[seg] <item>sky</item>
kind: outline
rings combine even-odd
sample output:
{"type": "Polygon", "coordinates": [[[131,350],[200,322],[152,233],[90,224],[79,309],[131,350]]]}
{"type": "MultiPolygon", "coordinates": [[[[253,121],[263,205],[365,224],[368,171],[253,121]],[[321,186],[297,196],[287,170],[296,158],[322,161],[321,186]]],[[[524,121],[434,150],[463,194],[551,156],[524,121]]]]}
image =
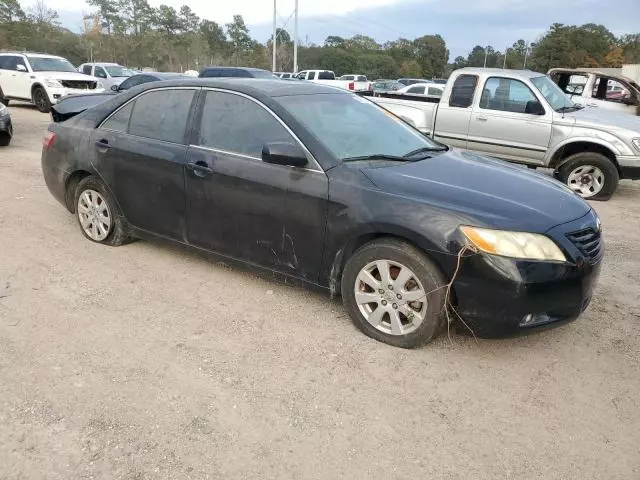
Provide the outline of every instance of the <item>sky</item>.
{"type": "MultiPolygon", "coordinates": [[[[413,38],[428,34],[439,34],[443,36],[450,51],[450,60],[459,55],[465,56],[476,45],[491,45],[498,50],[503,50],[520,38],[534,42],[554,22],[568,24],[601,23],[616,34],[640,32],[640,0],[391,0],[299,0],[299,38],[301,42],[321,44],[328,35],[352,36],[356,34],[368,35],[382,42],[400,37],[413,38]]],[[[266,41],[272,30],[273,0],[236,0],[229,2],[206,0],[149,0],[150,5],[157,6],[162,3],[178,8],[185,3],[200,16],[223,24],[229,22],[234,14],[242,14],[251,34],[256,40],[266,41]]],[[[69,0],[45,0],[48,6],[58,10],[62,24],[73,31],[79,31],[83,9],[69,10],[69,0]]],[[[285,27],[293,34],[293,20],[294,0],[277,0],[278,27],[285,27]]],[[[21,2],[28,8],[29,0],[21,2]]],[[[92,11],[87,5],[83,12],[92,11]]]]}

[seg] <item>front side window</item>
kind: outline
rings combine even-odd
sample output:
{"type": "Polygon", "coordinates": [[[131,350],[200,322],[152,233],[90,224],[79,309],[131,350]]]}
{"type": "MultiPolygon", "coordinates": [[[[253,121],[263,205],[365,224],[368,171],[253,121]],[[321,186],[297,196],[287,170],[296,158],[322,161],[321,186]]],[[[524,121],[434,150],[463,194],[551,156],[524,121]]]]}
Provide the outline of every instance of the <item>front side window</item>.
{"type": "Polygon", "coordinates": [[[28,58],[34,72],[50,71],[63,72],[76,72],[75,67],[70,62],[63,58],[49,57],[39,57],[30,55],[28,58]]]}
{"type": "Polygon", "coordinates": [[[403,156],[413,151],[424,148],[445,148],[440,144],[432,141],[407,125],[394,115],[366,99],[354,95],[338,93],[279,97],[278,102],[338,159],[375,155],[384,155],[403,156]]]}
{"type": "Polygon", "coordinates": [[[21,58],[17,56],[2,56],[0,59],[0,69],[16,71],[18,64],[24,64],[21,58]]]}
{"type": "Polygon", "coordinates": [[[306,79],[306,71],[304,71],[299,73],[298,73],[296,77],[299,79],[304,80],[306,79]]]}
{"type": "Polygon", "coordinates": [[[442,96],[443,90],[439,88],[435,87],[429,87],[428,90],[428,95],[433,96],[442,96]]]}
{"type": "Polygon", "coordinates": [[[449,101],[449,107],[467,108],[472,105],[474,95],[478,79],[477,75],[459,75],[453,85],[449,101]]]}
{"type": "Polygon", "coordinates": [[[274,142],[295,142],[295,140],[275,117],[255,102],[242,96],[228,93],[209,91],[206,95],[202,113],[198,145],[245,155],[261,159],[263,146],[267,143],[274,142]]]}
{"type": "Polygon", "coordinates": [[[506,78],[492,77],[486,81],[480,103],[480,108],[492,110],[496,110],[517,113],[529,113],[531,102],[537,102],[537,99],[533,93],[524,83],[519,80],[506,78]]]}
{"type": "Polygon", "coordinates": [[[118,65],[113,65],[115,66],[105,66],[104,68],[108,74],[112,77],[129,77],[133,74],[132,73],[131,71],[123,67],[118,65]]]}
{"type": "Polygon", "coordinates": [[[562,91],[560,87],[553,82],[549,77],[542,75],[540,76],[531,78],[531,82],[534,86],[546,100],[555,111],[565,111],[570,108],[575,108],[574,104],[566,94],[562,91]]]}
{"type": "Polygon", "coordinates": [[[169,89],[152,91],[144,94],[135,100],[133,110],[129,124],[129,134],[174,143],[183,143],[190,108],[194,94],[194,90],[169,89]]]}
{"type": "Polygon", "coordinates": [[[631,94],[625,85],[614,79],[601,77],[597,77],[592,94],[593,98],[596,98],[610,102],[621,103],[631,98],[631,94]]]}
{"type": "Polygon", "coordinates": [[[95,76],[99,78],[107,78],[107,75],[105,71],[102,67],[96,67],[95,70],[95,76]]]}

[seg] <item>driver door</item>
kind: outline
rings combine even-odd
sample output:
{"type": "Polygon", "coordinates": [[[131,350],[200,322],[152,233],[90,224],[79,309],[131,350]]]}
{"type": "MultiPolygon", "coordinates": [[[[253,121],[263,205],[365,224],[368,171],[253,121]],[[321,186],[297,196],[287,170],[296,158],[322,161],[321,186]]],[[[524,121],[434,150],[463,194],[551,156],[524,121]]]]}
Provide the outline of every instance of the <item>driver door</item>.
{"type": "Polygon", "coordinates": [[[3,94],[8,97],[24,99],[31,99],[31,94],[30,89],[31,83],[29,76],[28,68],[23,57],[17,56],[10,56],[4,63],[4,68],[1,73],[3,94]],[[24,69],[19,71],[19,68],[24,69]]]}

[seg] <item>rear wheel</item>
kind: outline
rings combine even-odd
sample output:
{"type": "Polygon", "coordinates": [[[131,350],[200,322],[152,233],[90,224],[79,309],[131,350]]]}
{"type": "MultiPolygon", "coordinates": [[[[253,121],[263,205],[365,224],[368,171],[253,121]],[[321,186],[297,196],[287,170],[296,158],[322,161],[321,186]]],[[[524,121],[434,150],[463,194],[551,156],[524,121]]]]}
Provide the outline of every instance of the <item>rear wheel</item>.
{"type": "Polygon", "coordinates": [[[384,343],[404,348],[413,348],[429,342],[440,332],[444,324],[445,279],[436,266],[419,250],[404,242],[392,239],[375,240],[361,248],[347,261],[342,279],[341,290],[343,302],[355,325],[367,335],[384,343]]]}
{"type": "Polygon", "coordinates": [[[558,178],[577,194],[583,198],[593,200],[608,200],[616,190],[619,182],[619,176],[617,168],[611,160],[602,154],[594,152],[582,152],[571,156],[560,168],[558,178]]]}
{"type": "Polygon", "coordinates": [[[44,88],[40,87],[36,87],[33,91],[33,102],[36,107],[40,112],[45,113],[49,113],[51,110],[51,103],[49,99],[48,95],[44,88]]]}

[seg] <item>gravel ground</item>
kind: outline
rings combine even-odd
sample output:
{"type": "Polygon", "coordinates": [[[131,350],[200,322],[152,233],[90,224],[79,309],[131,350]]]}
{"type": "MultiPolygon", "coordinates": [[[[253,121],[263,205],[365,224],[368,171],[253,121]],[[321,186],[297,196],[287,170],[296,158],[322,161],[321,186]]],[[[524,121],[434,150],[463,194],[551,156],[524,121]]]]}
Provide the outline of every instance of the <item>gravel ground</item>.
{"type": "Polygon", "coordinates": [[[11,107],[15,125],[14,143],[0,150],[0,479],[216,479],[243,478],[312,479],[319,478],[602,479],[640,479],[640,183],[623,182],[610,202],[593,204],[603,220],[608,252],[594,301],[580,320],[564,327],[516,339],[475,341],[469,336],[445,335],[420,350],[406,351],[378,343],[357,332],[336,300],[227,267],[184,250],[141,241],[119,248],[107,248],[84,240],[73,217],[48,194],[40,170],[40,141],[49,118],[29,107],[11,107]]]}

